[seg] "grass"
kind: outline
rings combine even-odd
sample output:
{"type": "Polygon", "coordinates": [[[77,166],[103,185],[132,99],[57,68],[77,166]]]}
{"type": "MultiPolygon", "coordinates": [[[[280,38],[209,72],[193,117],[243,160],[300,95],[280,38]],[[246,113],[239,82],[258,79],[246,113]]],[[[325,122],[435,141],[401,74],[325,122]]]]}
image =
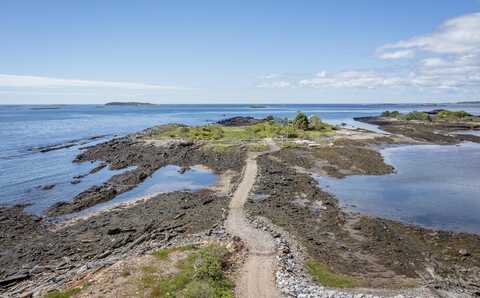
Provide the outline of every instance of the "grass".
{"type": "Polygon", "coordinates": [[[252,143],[247,146],[248,150],[252,152],[262,152],[268,150],[268,145],[263,143],[252,143]]]}
{"type": "Polygon", "coordinates": [[[186,246],[177,247],[165,248],[157,250],[152,253],[152,255],[161,260],[166,260],[171,253],[177,251],[189,251],[197,249],[198,248],[194,245],[184,245],[186,246]]]}
{"type": "Polygon", "coordinates": [[[210,142],[204,146],[204,149],[211,151],[209,150],[220,153],[224,153],[234,149],[234,145],[232,144],[224,143],[220,143],[210,142]]]}
{"type": "MultiPolygon", "coordinates": [[[[140,292],[145,297],[211,297],[226,298],[233,297],[232,293],[233,285],[226,277],[224,273],[228,252],[225,247],[217,245],[211,245],[206,247],[197,249],[187,257],[177,262],[178,273],[167,276],[161,276],[161,268],[156,268],[152,266],[143,266],[142,273],[138,285],[140,292]]],[[[157,251],[154,255],[160,258],[167,258],[172,251],[179,250],[189,250],[189,248],[177,248],[157,251]]]]}
{"type": "Polygon", "coordinates": [[[323,286],[335,288],[350,288],[358,286],[360,284],[358,280],[352,277],[341,274],[333,273],[325,264],[312,260],[306,261],[306,268],[307,270],[314,280],[323,286]]]}
{"type": "Polygon", "coordinates": [[[437,119],[454,121],[457,120],[468,119],[472,117],[472,115],[464,111],[454,111],[442,110],[444,111],[440,111],[435,117],[437,119]]]}
{"type": "Polygon", "coordinates": [[[385,111],[380,115],[384,117],[396,118],[400,120],[404,120],[409,121],[413,120],[422,121],[457,121],[459,120],[476,122],[480,121],[480,117],[474,116],[464,111],[459,111],[441,110],[435,115],[431,116],[424,112],[414,111],[406,114],[402,114],[397,111],[385,111]]]}
{"type": "Polygon", "coordinates": [[[84,289],[88,288],[90,285],[87,283],[80,287],[78,287],[62,291],[56,290],[50,292],[43,296],[43,298],[69,298],[74,296],[77,294],[78,294],[84,289]]]}
{"type": "Polygon", "coordinates": [[[209,141],[222,141],[226,143],[237,141],[250,141],[261,140],[267,138],[276,138],[280,137],[289,138],[295,138],[299,137],[308,138],[314,138],[331,133],[336,129],[332,126],[322,122],[316,129],[310,129],[304,130],[296,128],[292,123],[283,124],[272,121],[266,121],[249,126],[241,127],[228,127],[217,125],[206,125],[191,127],[178,124],[173,124],[156,127],[151,129],[146,136],[155,139],[167,139],[171,138],[178,139],[198,140],[209,141]]]}

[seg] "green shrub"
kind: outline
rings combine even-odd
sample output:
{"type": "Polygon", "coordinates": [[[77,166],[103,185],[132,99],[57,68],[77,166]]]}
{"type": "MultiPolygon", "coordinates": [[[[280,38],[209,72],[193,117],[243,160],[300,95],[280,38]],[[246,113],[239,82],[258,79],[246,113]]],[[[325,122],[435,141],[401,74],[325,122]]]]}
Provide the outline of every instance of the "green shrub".
{"type": "Polygon", "coordinates": [[[472,115],[464,111],[453,111],[443,110],[439,112],[438,112],[435,117],[438,119],[449,120],[457,120],[469,117],[473,116],[472,115]]]}
{"type": "Polygon", "coordinates": [[[396,118],[400,116],[401,115],[399,111],[387,111],[389,110],[385,111],[380,115],[383,117],[396,118]]]}
{"type": "Polygon", "coordinates": [[[424,112],[414,111],[402,116],[403,121],[404,120],[410,121],[412,120],[425,121],[429,121],[430,119],[429,115],[426,113],[424,112]]]}
{"type": "Polygon", "coordinates": [[[307,130],[309,127],[309,122],[308,118],[304,113],[299,111],[293,121],[293,126],[297,129],[303,130],[307,130]]]}
{"type": "MultiPolygon", "coordinates": [[[[226,277],[223,271],[226,264],[226,260],[228,252],[225,247],[217,245],[211,245],[195,251],[186,258],[179,261],[176,265],[179,270],[176,274],[165,276],[160,275],[161,268],[146,266],[142,269],[143,274],[139,282],[139,292],[148,297],[200,297],[229,298],[233,297],[232,293],[233,285],[226,277]]],[[[163,251],[155,253],[161,258],[165,258],[169,255],[163,251]]],[[[169,252],[182,248],[169,248],[169,252]]]]}

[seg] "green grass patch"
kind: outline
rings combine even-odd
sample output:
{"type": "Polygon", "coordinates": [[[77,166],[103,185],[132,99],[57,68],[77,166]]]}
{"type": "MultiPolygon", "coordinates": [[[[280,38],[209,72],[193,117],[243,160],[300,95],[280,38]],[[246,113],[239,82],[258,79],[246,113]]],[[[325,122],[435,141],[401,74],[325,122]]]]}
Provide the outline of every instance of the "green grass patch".
{"type": "Polygon", "coordinates": [[[177,251],[188,251],[195,250],[197,247],[194,245],[184,245],[186,246],[175,247],[165,248],[157,250],[153,252],[152,251],[152,255],[161,260],[166,260],[171,253],[177,251]]]}
{"type": "MultiPolygon", "coordinates": [[[[139,281],[139,290],[146,297],[211,297],[226,298],[233,297],[232,293],[233,283],[228,280],[224,274],[224,270],[226,266],[226,260],[228,253],[225,247],[217,245],[211,245],[204,248],[200,248],[196,250],[186,258],[179,261],[175,266],[179,269],[178,273],[168,276],[161,276],[161,268],[152,268],[149,266],[142,268],[142,275],[139,281]]],[[[162,252],[158,254],[161,257],[168,257],[168,253],[162,252]]]]}
{"type": "Polygon", "coordinates": [[[224,153],[234,149],[234,145],[233,144],[221,143],[212,142],[207,144],[203,147],[203,148],[209,151],[212,151],[220,153],[224,153]]]}
{"type": "Polygon", "coordinates": [[[460,120],[466,120],[472,117],[472,115],[464,111],[456,111],[442,110],[435,115],[435,120],[447,120],[451,121],[460,120]]]}
{"type": "Polygon", "coordinates": [[[293,149],[305,147],[304,145],[295,143],[293,142],[284,142],[279,146],[283,149],[293,149]]]}
{"type": "Polygon", "coordinates": [[[89,287],[91,285],[87,283],[80,287],[78,287],[62,291],[56,290],[50,292],[43,296],[43,298],[68,298],[73,297],[77,294],[78,294],[83,290],[89,287]]]}
{"type": "Polygon", "coordinates": [[[249,143],[247,147],[249,151],[254,152],[260,152],[267,151],[268,149],[268,145],[263,143],[251,143],[250,145],[249,143]]]}
{"type": "Polygon", "coordinates": [[[333,273],[325,264],[312,260],[308,260],[305,265],[307,270],[314,280],[323,286],[337,288],[350,288],[358,286],[360,284],[358,280],[352,277],[341,274],[333,273]]]}
{"type": "Polygon", "coordinates": [[[261,140],[267,138],[279,138],[316,137],[324,135],[326,133],[332,133],[335,129],[335,127],[317,120],[316,126],[305,129],[301,129],[295,126],[293,122],[287,123],[277,123],[273,121],[265,121],[254,125],[242,127],[227,127],[219,125],[206,125],[191,127],[183,125],[177,124],[164,125],[150,129],[146,134],[147,137],[154,139],[186,139],[191,140],[214,141],[229,143],[237,141],[250,141],[261,140]]]}
{"type": "Polygon", "coordinates": [[[386,117],[395,118],[401,120],[412,121],[410,120],[425,121],[460,121],[458,120],[475,122],[480,121],[480,117],[474,116],[464,111],[458,111],[442,110],[434,115],[430,115],[424,112],[415,111],[403,114],[397,111],[386,111],[381,114],[382,117],[386,117]]]}
{"type": "Polygon", "coordinates": [[[429,121],[431,120],[428,114],[424,112],[414,111],[400,116],[401,119],[409,121],[413,120],[422,121],[429,121]]]}

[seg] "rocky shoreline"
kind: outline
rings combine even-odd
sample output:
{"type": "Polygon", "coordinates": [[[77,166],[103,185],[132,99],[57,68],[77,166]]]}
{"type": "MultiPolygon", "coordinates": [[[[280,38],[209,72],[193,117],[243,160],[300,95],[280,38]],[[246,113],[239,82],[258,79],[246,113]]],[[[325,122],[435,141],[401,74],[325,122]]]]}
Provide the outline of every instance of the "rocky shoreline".
{"type": "MultiPolygon", "coordinates": [[[[284,229],[295,237],[311,259],[327,265],[333,272],[352,277],[358,287],[388,289],[393,290],[407,288],[427,288],[433,293],[429,297],[454,295],[461,297],[480,295],[480,237],[476,235],[443,231],[436,231],[388,220],[351,213],[340,208],[335,198],[321,189],[311,175],[329,175],[337,177],[354,174],[382,175],[393,170],[373,148],[383,143],[374,138],[361,141],[338,139],[331,146],[316,148],[292,148],[259,158],[259,176],[252,197],[246,205],[251,217],[265,217],[275,225],[284,229]]],[[[301,297],[354,297],[350,294],[326,295],[322,288],[322,295],[301,297]]],[[[279,276],[286,279],[288,274],[280,270],[279,276]]],[[[288,288],[292,285],[285,281],[283,285],[288,288]]]]}
{"type": "MultiPolygon", "coordinates": [[[[393,167],[385,163],[377,149],[381,147],[420,143],[455,144],[464,141],[480,142],[480,137],[466,134],[452,134],[459,130],[467,130],[467,125],[456,123],[430,124],[400,121],[381,117],[371,117],[357,120],[377,125],[393,135],[384,135],[358,130],[340,130],[315,146],[303,145],[285,146],[282,150],[258,156],[258,176],[246,207],[252,222],[260,229],[270,232],[276,241],[280,267],[276,275],[277,286],[287,295],[298,297],[379,297],[450,296],[464,297],[480,295],[480,236],[469,234],[430,230],[393,221],[348,212],[340,207],[335,197],[319,187],[312,175],[326,175],[340,178],[350,175],[383,175],[393,172],[393,167]],[[359,290],[339,290],[317,285],[305,270],[306,260],[312,260],[326,265],[332,273],[348,276],[359,290]]],[[[100,162],[99,167],[128,170],[110,178],[107,182],[84,191],[70,201],[52,205],[43,218],[25,213],[22,206],[0,207],[0,222],[4,228],[0,232],[0,297],[41,297],[48,289],[53,289],[112,264],[128,256],[144,254],[154,249],[191,241],[229,238],[223,227],[231,195],[240,179],[248,151],[242,144],[219,150],[206,146],[207,142],[176,140],[151,140],[147,138],[149,130],[85,148],[73,162],[100,162]],[[109,200],[133,188],[162,167],[171,164],[186,168],[196,165],[207,166],[220,176],[229,173],[227,192],[208,189],[195,192],[179,192],[166,193],[126,206],[121,206],[64,224],[58,224],[51,220],[57,216],[70,215],[109,200]]],[[[238,121],[234,119],[231,125],[235,126],[238,121]]]]}

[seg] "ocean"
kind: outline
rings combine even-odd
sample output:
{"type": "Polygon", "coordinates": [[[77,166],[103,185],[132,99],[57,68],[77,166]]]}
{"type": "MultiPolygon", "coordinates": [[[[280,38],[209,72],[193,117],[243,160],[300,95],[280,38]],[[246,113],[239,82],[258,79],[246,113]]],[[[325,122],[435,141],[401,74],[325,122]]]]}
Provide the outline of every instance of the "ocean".
{"type": "Polygon", "coordinates": [[[443,108],[458,110],[465,110],[471,113],[480,114],[480,105],[454,105],[374,104],[367,105],[355,104],[339,104],[293,105],[269,105],[261,106],[239,105],[166,105],[144,106],[68,105],[0,105],[0,205],[29,204],[27,210],[39,214],[48,206],[59,201],[67,201],[90,186],[102,183],[117,172],[107,169],[103,169],[94,175],[90,175],[79,184],[71,184],[73,177],[87,173],[98,164],[73,164],[73,160],[83,147],[113,138],[142,130],[155,125],[169,123],[182,123],[192,125],[212,123],[221,119],[239,115],[259,117],[270,115],[281,117],[293,117],[297,111],[304,111],[309,115],[316,114],[328,123],[337,124],[345,123],[351,127],[360,127],[376,130],[376,127],[354,121],[352,117],[377,115],[385,110],[399,110],[404,112],[415,110],[429,110],[443,108]],[[44,146],[58,145],[62,149],[44,152],[44,146]],[[48,191],[41,188],[50,185],[56,186],[48,191]]]}

